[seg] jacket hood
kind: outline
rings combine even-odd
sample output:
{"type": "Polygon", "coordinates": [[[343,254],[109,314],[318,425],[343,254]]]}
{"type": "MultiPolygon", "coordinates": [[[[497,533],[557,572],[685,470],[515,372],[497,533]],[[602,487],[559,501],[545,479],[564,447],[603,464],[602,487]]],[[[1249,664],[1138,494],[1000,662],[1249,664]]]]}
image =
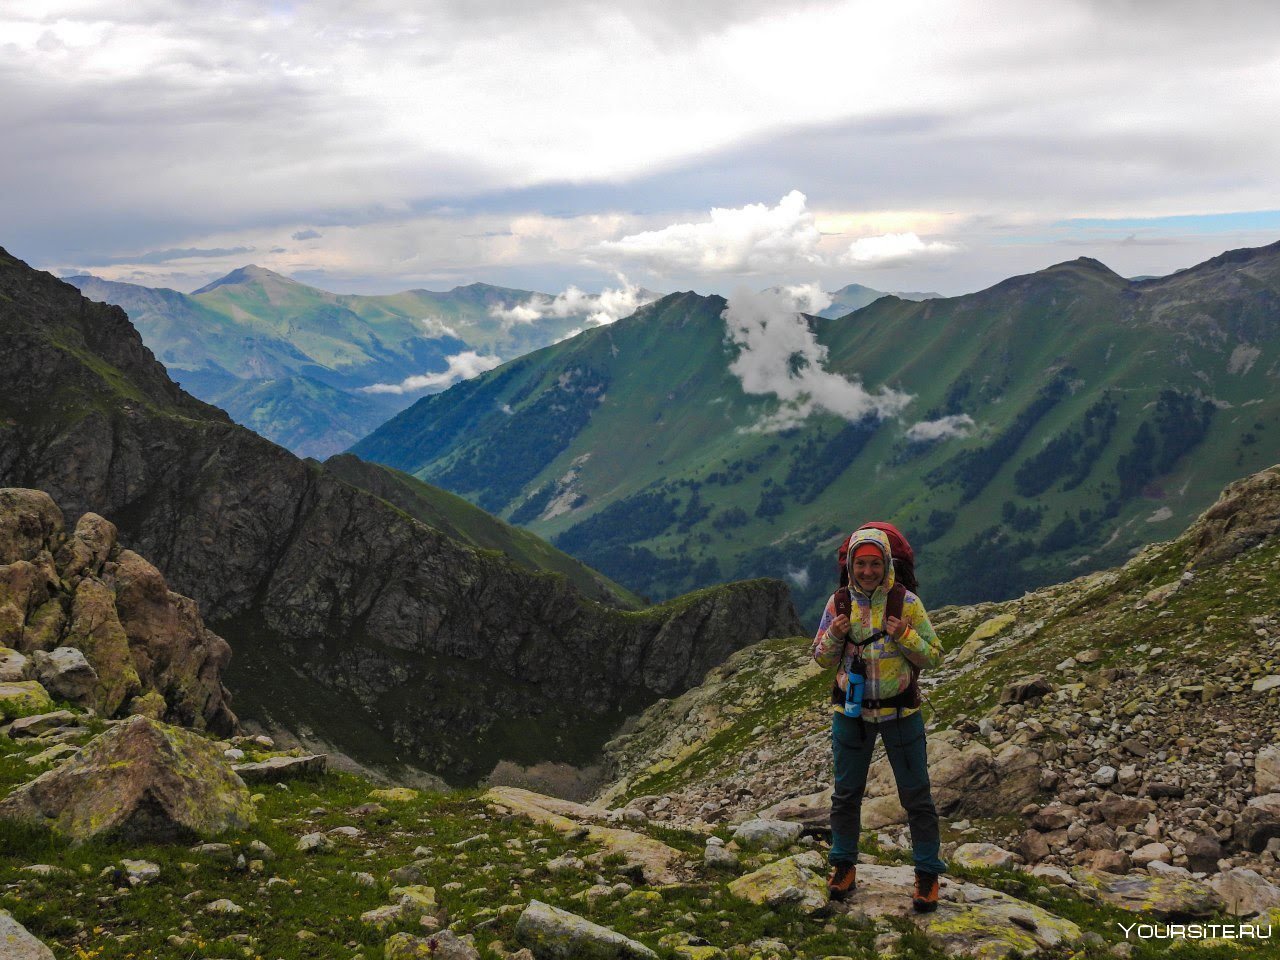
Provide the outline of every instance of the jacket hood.
{"type": "Polygon", "coordinates": [[[895,582],[895,573],[890,544],[887,534],[875,528],[860,528],[851,535],[849,543],[847,565],[850,588],[861,592],[853,575],[853,561],[857,548],[863,544],[874,544],[880,551],[884,562],[886,574],[881,584],[877,589],[890,590],[895,582]]]}

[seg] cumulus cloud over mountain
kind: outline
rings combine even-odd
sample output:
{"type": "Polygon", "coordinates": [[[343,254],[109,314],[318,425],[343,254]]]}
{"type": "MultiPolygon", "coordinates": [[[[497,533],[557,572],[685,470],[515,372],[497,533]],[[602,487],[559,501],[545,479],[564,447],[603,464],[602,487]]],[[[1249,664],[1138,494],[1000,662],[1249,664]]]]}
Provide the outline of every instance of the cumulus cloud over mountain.
{"type": "Polygon", "coordinates": [[[415,392],[433,387],[444,387],[461,380],[469,379],[498,366],[502,362],[499,357],[491,355],[482,355],[474,351],[465,351],[447,358],[447,369],[443,371],[408,377],[397,384],[380,383],[360,388],[364,393],[401,394],[415,392]]]}
{"type": "Polygon", "coordinates": [[[652,301],[654,297],[619,274],[619,286],[604,289],[598,294],[587,293],[572,284],[554,298],[538,293],[528,300],[509,308],[497,304],[490,309],[490,314],[508,324],[533,323],[546,317],[565,318],[583,314],[588,326],[607,325],[633,313],[641,306],[652,301]]]}
{"type": "MultiPolygon", "coordinates": [[[[783,290],[752,291],[740,288],[730,299],[723,313],[729,339],[740,351],[729,367],[748,394],[776,396],[780,407],[756,425],[759,430],[774,431],[799,425],[814,412],[822,409],[855,422],[869,416],[884,418],[898,415],[912,399],[912,395],[887,388],[869,392],[858,380],[851,380],[826,369],[827,348],[821,345],[798,310],[796,295],[783,290]]],[[[801,296],[810,297],[813,291],[801,288],[801,296]]]]}

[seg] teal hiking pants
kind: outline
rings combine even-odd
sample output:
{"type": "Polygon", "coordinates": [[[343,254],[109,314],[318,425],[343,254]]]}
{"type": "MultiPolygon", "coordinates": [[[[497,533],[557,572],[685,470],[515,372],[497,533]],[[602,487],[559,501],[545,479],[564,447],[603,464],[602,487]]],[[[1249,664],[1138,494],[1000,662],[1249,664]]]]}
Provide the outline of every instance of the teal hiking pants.
{"type": "Polygon", "coordinates": [[[914,864],[917,870],[934,874],[944,874],[947,865],[940,859],[940,833],[938,816],[932,796],[928,770],[924,722],[922,712],[918,711],[905,717],[877,722],[862,721],[833,712],[832,737],[835,777],[831,814],[833,839],[828,861],[832,863],[857,863],[861,807],[876,738],[882,738],[896,782],[899,798],[908,817],[914,864]]]}

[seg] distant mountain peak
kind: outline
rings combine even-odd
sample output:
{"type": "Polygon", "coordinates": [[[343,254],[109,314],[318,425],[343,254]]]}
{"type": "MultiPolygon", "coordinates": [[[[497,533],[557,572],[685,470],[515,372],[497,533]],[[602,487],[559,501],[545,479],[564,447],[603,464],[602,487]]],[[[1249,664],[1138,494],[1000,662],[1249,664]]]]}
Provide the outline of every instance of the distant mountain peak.
{"type": "Polygon", "coordinates": [[[234,270],[222,277],[192,292],[192,296],[203,294],[225,285],[237,285],[268,282],[278,282],[290,284],[299,284],[296,280],[254,264],[250,264],[234,270]]]}

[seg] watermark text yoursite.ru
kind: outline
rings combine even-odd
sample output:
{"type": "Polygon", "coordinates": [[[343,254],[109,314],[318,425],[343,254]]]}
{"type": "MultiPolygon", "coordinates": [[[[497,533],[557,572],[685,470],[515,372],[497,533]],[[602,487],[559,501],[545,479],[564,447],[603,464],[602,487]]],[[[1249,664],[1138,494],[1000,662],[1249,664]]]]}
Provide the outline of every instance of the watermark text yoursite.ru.
{"type": "Polygon", "coordinates": [[[1163,924],[1141,923],[1128,924],[1118,923],[1126,938],[1149,940],[1183,939],[1188,940],[1245,940],[1252,939],[1263,940],[1272,938],[1272,924],[1237,924],[1179,923],[1163,924]]]}

